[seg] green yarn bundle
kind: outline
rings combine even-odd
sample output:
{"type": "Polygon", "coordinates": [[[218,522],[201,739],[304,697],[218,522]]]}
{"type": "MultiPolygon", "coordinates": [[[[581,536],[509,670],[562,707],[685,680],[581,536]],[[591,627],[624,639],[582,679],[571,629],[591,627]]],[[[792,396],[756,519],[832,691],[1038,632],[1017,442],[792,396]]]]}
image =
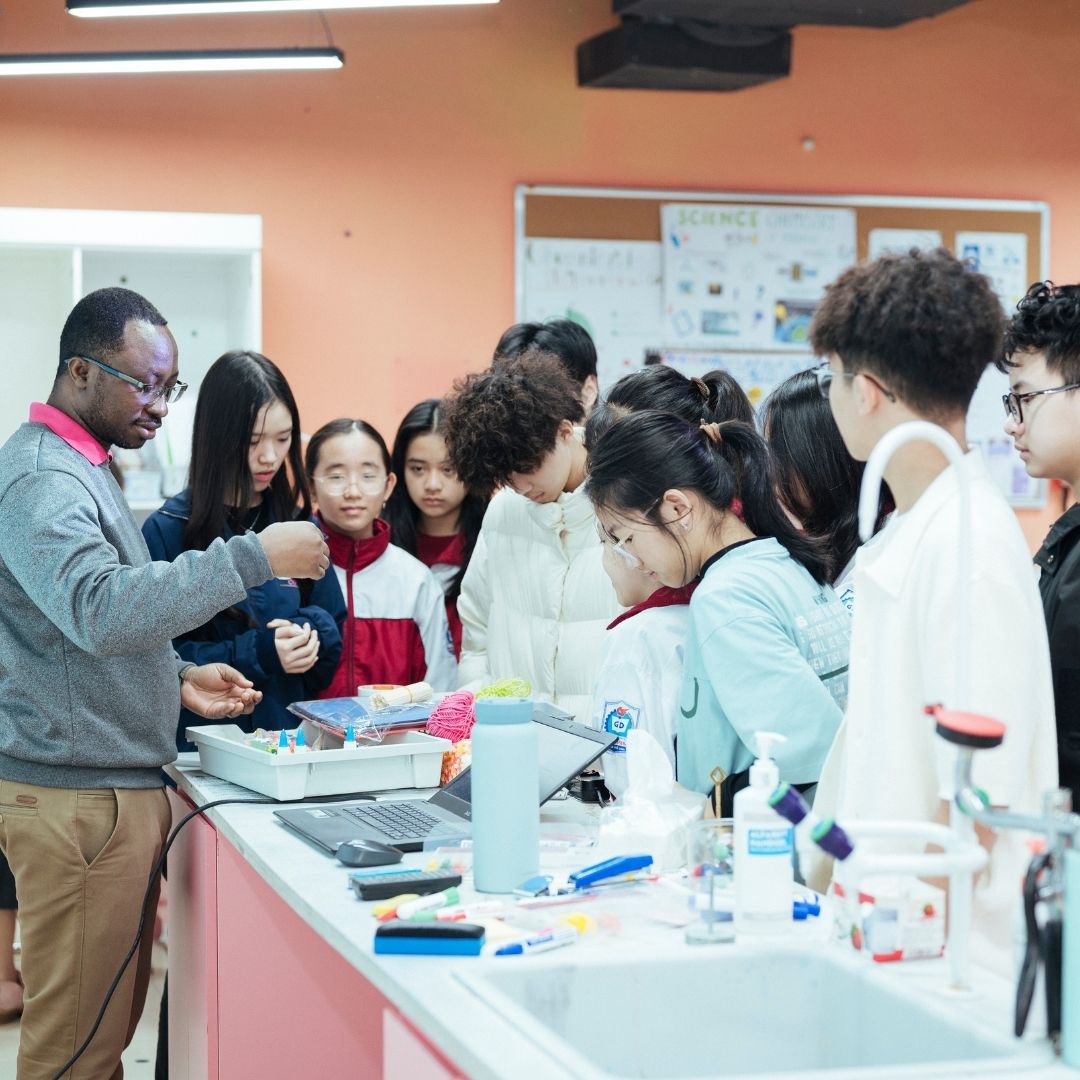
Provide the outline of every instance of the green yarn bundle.
{"type": "Polygon", "coordinates": [[[498,680],[492,684],[481,689],[475,695],[476,699],[495,697],[529,698],[531,696],[532,688],[529,682],[521,678],[512,677],[498,680]]]}

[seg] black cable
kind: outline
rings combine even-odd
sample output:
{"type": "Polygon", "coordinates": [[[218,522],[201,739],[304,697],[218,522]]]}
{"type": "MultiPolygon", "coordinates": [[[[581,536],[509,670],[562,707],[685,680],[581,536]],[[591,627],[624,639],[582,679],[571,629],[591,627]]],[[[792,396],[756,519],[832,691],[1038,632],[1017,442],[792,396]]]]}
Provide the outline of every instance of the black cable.
{"type": "Polygon", "coordinates": [[[270,804],[278,801],[267,798],[226,798],[209,802],[192,810],[176,824],[167,838],[160,855],[150,874],[141,907],[137,931],[131,946],[107,991],[92,1028],[74,1054],[54,1075],[52,1080],[60,1080],[77,1062],[86,1050],[99,1029],[111,1000],[123,976],[141,941],[151,895],[164,866],[168,852],[183,827],[192,819],[215,807],[231,804],[270,804]]]}

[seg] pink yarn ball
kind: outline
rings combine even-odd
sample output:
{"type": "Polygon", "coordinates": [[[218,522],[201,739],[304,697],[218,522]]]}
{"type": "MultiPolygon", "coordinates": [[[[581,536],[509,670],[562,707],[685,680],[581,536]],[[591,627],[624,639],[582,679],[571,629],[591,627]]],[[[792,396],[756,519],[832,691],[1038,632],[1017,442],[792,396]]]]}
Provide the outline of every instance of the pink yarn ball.
{"type": "Polygon", "coordinates": [[[474,695],[468,691],[458,691],[448,695],[433,708],[425,728],[426,732],[433,736],[447,739],[456,743],[468,737],[475,722],[474,704],[474,695]]]}

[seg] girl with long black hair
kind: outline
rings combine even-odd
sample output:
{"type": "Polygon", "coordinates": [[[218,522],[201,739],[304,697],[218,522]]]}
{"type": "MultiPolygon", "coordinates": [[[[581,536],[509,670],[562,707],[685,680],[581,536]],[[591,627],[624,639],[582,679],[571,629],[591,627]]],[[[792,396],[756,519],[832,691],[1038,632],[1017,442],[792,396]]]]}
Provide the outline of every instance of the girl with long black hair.
{"type": "MultiPolygon", "coordinates": [[[[784,507],[806,535],[819,540],[828,563],[828,580],[850,613],[854,603],[853,575],[855,554],[860,544],[858,524],[858,504],[865,463],[856,461],[847,450],[814,370],[807,370],[785,379],[769,394],[761,408],[761,427],[772,452],[776,471],[777,493],[784,507]]],[[[894,508],[888,486],[882,485],[875,531],[880,529],[894,508]]]]}
{"type": "Polygon", "coordinates": [[[460,657],[462,630],[456,607],[462,581],[476,543],[489,499],[467,491],[450,462],[441,429],[441,400],[432,398],[418,403],[403,418],[395,437],[392,454],[392,471],[401,480],[391,492],[382,515],[390,526],[390,541],[415,557],[430,569],[444,590],[447,616],[456,658],[460,657]]]}
{"type": "Polygon", "coordinates": [[[742,421],[691,424],[675,415],[646,410],[617,419],[591,448],[587,491],[608,541],[636,563],[641,572],[673,589],[699,581],[692,597],[678,715],[676,757],[679,782],[703,793],[712,791],[717,766],[728,776],[717,812],[730,813],[730,798],[746,781],[746,773],[755,756],[754,733],[760,730],[780,732],[787,738],[774,752],[783,779],[803,786],[815,783],[841,718],[846,696],[850,619],[827,583],[828,563],[815,541],[799,534],[777,502],[770,455],[762,437],[742,421]]]}
{"type": "MultiPolygon", "coordinates": [[[[189,550],[204,550],[217,540],[248,531],[260,531],[273,522],[310,518],[311,499],[300,450],[300,421],[294,397],[282,372],[265,355],[239,350],[225,353],[210,368],[201,386],[195,413],[188,487],[147,519],[142,529],[153,559],[170,562],[189,550]]],[[[233,720],[249,729],[291,727],[286,707],[294,701],[314,697],[330,683],[340,658],[344,602],[333,574],[316,582],[277,578],[248,591],[245,601],[220,613],[210,622],[173,642],[180,656],[197,664],[221,661],[241,670],[264,696],[251,715],[233,720]]],[[[183,735],[187,725],[207,722],[183,710],[176,735],[180,749],[192,748],[183,735]]]]}

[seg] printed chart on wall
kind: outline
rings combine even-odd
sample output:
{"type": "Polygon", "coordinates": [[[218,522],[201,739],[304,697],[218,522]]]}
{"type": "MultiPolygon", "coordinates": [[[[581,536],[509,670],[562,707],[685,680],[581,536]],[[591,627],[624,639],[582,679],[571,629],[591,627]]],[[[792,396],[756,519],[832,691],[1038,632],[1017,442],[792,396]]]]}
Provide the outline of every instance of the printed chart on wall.
{"type": "Polygon", "coordinates": [[[856,260],[856,213],[848,209],[685,204],[668,204],[661,211],[663,258],[665,343],[698,349],[808,351],[809,323],[826,285],[856,260]]]}
{"type": "Polygon", "coordinates": [[[662,273],[660,244],[648,242],[626,241],[535,239],[525,245],[525,303],[519,317],[526,321],[544,321],[554,318],[569,318],[581,324],[592,336],[598,350],[598,379],[602,387],[607,387],[629,371],[641,366],[646,352],[658,348],[662,297],[662,273]]]}
{"type": "MultiPolygon", "coordinates": [[[[756,406],[785,378],[817,363],[809,344],[810,322],[829,282],[858,260],[944,246],[991,280],[1006,313],[1011,313],[1030,282],[1045,275],[1049,212],[1045,204],[981,200],[851,197],[792,197],[522,186],[518,188],[517,318],[530,321],[566,317],[585,325],[596,342],[601,393],[627,372],[649,362],[664,362],[694,377],[721,368],[734,376],[756,406]]],[[[979,385],[969,418],[969,441],[981,448],[998,483],[1015,506],[1038,506],[1045,502],[1045,484],[1029,479],[1004,432],[1001,396],[1007,389],[1007,377],[990,368],[979,385]]]]}

